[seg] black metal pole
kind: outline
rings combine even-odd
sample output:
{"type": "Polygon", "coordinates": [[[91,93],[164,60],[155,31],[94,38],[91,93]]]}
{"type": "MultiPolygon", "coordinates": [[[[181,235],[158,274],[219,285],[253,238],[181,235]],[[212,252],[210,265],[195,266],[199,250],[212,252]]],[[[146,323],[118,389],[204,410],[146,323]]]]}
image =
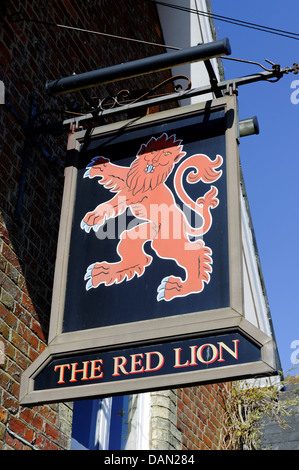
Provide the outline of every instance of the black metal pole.
{"type": "Polygon", "coordinates": [[[102,84],[108,83],[163,70],[189,63],[208,59],[222,55],[230,55],[231,50],[228,38],[179,50],[121,64],[93,71],[46,82],[46,91],[51,95],[57,95],[88,88],[102,84]]]}

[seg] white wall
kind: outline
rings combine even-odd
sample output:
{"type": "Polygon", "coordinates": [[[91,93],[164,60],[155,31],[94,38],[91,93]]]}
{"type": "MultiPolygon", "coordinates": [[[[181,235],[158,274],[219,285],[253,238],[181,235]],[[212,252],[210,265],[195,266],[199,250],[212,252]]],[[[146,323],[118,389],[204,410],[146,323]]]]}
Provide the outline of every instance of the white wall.
{"type": "MultiPolygon", "coordinates": [[[[209,20],[207,17],[178,10],[161,5],[157,5],[160,20],[164,36],[164,40],[166,45],[182,48],[188,48],[199,44],[213,41],[209,20]]],[[[172,71],[173,75],[182,74],[188,76],[192,82],[192,88],[209,85],[209,77],[203,62],[196,62],[196,63],[175,67],[172,71]]],[[[179,6],[207,12],[206,0],[172,0],[171,3],[179,6]]],[[[211,99],[213,95],[209,94],[193,98],[189,101],[184,99],[184,105],[201,101],[205,101],[211,99]]],[[[219,74],[216,60],[212,58],[212,63],[217,77],[219,78],[219,74]]]]}

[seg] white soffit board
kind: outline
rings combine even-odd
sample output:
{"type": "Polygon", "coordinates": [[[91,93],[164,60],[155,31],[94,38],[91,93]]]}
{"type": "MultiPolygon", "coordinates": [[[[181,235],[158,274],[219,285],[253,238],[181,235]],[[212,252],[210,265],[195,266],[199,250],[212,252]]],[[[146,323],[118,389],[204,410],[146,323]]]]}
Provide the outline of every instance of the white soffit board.
{"type": "Polygon", "coordinates": [[[257,264],[258,253],[257,255],[254,245],[253,236],[250,227],[250,223],[244,198],[241,194],[241,210],[242,232],[243,265],[244,287],[244,306],[245,318],[268,335],[272,336],[271,328],[268,320],[266,299],[262,287],[262,282],[257,264]]]}
{"type": "MultiPolygon", "coordinates": [[[[161,5],[157,5],[161,25],[164,37],[165,44],[173,47],[185,48],[208,42],[212,42],[213,38],[209,20],[207,17],[194,14],[161,5]]],[[[209,85],[209,77],[203,62],[197,62],[177,67],[171,71],[173,75],[185,75],[191,80],[193,88],[209,85]]],[[[206,0],[173,0],[171,4],[194,10],[207,11],[206,0]]],[[[212,94],[205,94],[191,99],[188,103],[184,102],[184,104],[192,104],[212,99],[212,94]]],[[[219,73],[216,59],[212,59],[213,68],[219,80],[219,73]]]]}

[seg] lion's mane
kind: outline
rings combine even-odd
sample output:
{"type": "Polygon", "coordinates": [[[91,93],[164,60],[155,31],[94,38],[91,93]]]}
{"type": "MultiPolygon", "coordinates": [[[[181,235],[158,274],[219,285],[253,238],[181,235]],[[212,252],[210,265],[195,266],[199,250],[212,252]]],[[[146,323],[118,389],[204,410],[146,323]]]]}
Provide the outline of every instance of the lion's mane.
{"type": "Polygon", "coordinates": [[[158,138],[152,137],[147,144],[142,144],[137,154],[136,158],[132,163],[129,170],[126,181],[128,188],[132,191],[134,195],[140,192],[144,192],[155,189],[160,184],[164,182],[173,169],[175,163],[177,163],[185,154],[182,150],[181,140],[175,140],[175,135],[168,137],[165,133],[158,138]],[[169,150],[169,156],[164,164],[158,164],[155,168],[153,172],[146,172],[148,165],[149,155],[155,151],[161,151],[163,150],[169,150]]]}

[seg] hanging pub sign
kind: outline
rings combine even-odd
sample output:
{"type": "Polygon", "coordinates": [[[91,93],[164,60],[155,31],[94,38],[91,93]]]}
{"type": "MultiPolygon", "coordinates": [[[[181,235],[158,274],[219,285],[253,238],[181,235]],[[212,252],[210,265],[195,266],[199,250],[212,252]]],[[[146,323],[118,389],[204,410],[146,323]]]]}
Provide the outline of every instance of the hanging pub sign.
{"type": "Polygon", "coordinates": [[[68,154],[54,284],[49,341],[47,348],[23,375],[21,386],[21,404],[77,399],[227,380],[234,378],[271,374],[276,372],[272,339],[244,319],[238,142],[238,118],[235,97],[226,97],[203,104],[179,108],[72,134],[69,139],[68,154]]]}

